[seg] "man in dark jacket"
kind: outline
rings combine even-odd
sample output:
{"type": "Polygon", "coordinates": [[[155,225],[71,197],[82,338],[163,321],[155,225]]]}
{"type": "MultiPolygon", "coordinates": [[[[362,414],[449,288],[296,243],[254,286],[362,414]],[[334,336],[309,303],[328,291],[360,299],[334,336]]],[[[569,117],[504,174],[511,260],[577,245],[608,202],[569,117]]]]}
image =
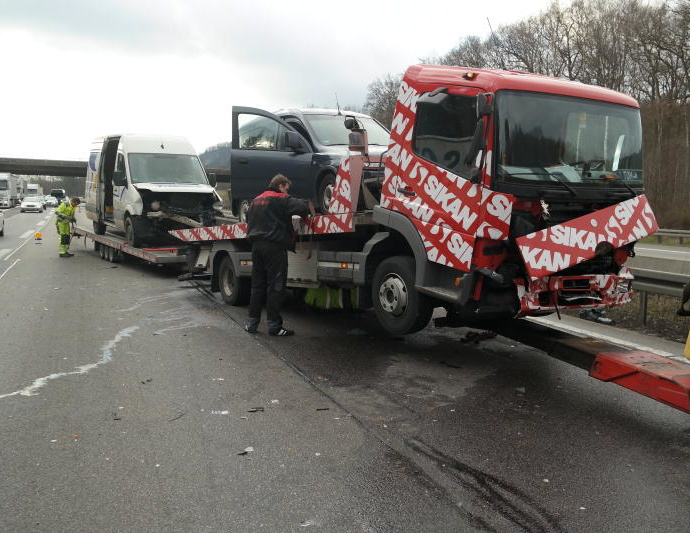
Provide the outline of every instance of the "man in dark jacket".
{"type": "Polygon", "coordinates": [[[304,217],[310,214],[309,202],[292,197],[288,194],[291,183],[287,177],[278,174],[270,182],[267,190],[252,200],[247,216],[247,228],[248,238],[252,245],[252,270],[249,315],[245,328],[249,333],[256,333],[260,322],[262,307],[266,305],[266,310],[269,334],[279,336],[293,336],[295,331],[284,328],[280,312],[283,302],[287,279],[287,251],[295,249],[295,238],[292,222],[292,215],[304,217]]]}

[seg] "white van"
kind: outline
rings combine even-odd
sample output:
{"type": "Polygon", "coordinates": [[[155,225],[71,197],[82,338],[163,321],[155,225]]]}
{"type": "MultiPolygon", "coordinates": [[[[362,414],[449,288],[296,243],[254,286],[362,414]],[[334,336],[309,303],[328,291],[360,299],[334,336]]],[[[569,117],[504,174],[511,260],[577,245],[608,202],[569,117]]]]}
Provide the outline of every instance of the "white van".
{"type": "Polygon", "coordinates": [[[122,231],[131,246],[139,247],[145,243],[150,245],[171,240],[168,230],[214,225],[216,216],[221,214],[221,200],[207,176],[195,150],[184,137],[122,134],[97,138],[92,144],[87,170],[85,196],[85,206],[87,217],[93,221],[94,231],[101,235],[109,228],[122,231]]]}

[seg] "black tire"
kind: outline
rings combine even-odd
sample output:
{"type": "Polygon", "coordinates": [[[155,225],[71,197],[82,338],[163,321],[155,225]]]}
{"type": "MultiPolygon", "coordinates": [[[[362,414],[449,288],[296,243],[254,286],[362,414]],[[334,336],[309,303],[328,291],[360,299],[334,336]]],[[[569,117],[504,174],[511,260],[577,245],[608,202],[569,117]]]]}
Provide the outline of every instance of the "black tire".
{"type": "Polygon", "coordinates": [[[4,223],[1,229],[0,227],[0,237],[3,237],[4,235],[4,223]]]}
{"type": "Polygon", "coordinates": [[[137,231],[137,225],[134,220],[132,216],[126,216],[124,225],[125,233],[125,239],[129,245],[135,248],[140,248],[142,245],[142,241],[140,236],[137,231]]]}
{"type": "Polygon", "coordinates": [[[107,246],[101,243],[99,247],[99,256],[102,258],[100,259],[105,259],[106,257],[106,252],[107,246]]]}
{"type": "Polygon", "coordinates": [[[251,291],[250,278],[243,278],[237,277],[230,257],[226,255],[221,261],[218,272],[218,282],[222,298],[227,304],[235,306],[247,305],[251,291]]]}
{"type": "Polygon", "coordinates": [[[384,259],[377,268],[373,279],[372,296],[375,313],[381,325],[392,335],[397,336],[416,332],[427,327],[433,311],[432,301],[428,296],[418,293],[414,287],[415,275],[415,263],[414,258],[407,256],[397,256],[384,259]]]}
{"type": "Polygon", "coordinates": [[[316,209],[322,213],[328,213],[328,212],[334,189],[336,180],[336,176],[331,173],[326,173],[321,179],[318,185],[316,199],[316,209]]]}
{"type": "Polygon", "coordinates": [[[103,223],[99,221],[93,221],[93,229],[95,234],[101,235],[105,234],[106,230],[106,225],[103,223]]]}

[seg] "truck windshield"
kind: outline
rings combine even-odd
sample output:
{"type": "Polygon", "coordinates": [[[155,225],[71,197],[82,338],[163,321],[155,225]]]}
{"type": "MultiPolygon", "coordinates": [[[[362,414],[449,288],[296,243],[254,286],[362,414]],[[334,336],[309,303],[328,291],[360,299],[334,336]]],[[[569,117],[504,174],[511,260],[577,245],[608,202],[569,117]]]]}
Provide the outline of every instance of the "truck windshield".
{"type": "MultiPolygon", "coordinates": [[[[305,118],[320,143],[327,146],[342,145],[348,146],[349,142],[349,130],[345,128],[344,123],[345,115],[334,115],[306,114],[305,118]]],[[[390,136],[389,132],[373,119],[368,117],[361,117],[357,116],[356,118],[367,131],[369,144],[387,146],[390,142],[390,136]]]]}
{"type": "Polygon", "coordinates": [[[8,189],[8,180],[6,179],[0,179],[0,190],[2,190],[4,191],[8,189]]]}
{"type": "Polygon", "coordinates": [[[205,172],[198,158],[192,155],[176,154],[158,154],[132,153],[128,156],[130,175],[132,183],[173,183],[196,184],[208,184],[205,172]]]}
{"type": "Polygon", "coordinates": [[[506,182],[525,183],[562,181],[575,188],[605,183],[610,187],[642,187],[643,181],[642,135],[639,109],[610,103],[570,97],[511,91],[497,92],[497,127],[496,178],[506,182]]]}

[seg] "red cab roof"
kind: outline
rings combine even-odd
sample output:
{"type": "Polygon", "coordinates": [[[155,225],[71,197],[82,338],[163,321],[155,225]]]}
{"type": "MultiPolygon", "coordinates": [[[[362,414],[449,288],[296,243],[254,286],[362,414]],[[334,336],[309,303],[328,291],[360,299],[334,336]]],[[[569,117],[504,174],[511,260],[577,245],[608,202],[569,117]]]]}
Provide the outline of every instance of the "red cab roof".
{"type": "Polygon", "coordinates": [[[416,65],[408,68],[404,77],[414,83],[431,84],[436,86],[453,85],[468,85],[481,88],[486,91],[491,92],[502,90],[516,90],[538,92],[584,98],[609,102],[639,108],[638,102],[630,96],[608,89],[578,82],[536,74],[514,71],[508,71],[489,69],[476,69],[464,67],[435,66],[430,65],[416,65]],[[468,80],[468,74],[473,77],[468,80]]]}

